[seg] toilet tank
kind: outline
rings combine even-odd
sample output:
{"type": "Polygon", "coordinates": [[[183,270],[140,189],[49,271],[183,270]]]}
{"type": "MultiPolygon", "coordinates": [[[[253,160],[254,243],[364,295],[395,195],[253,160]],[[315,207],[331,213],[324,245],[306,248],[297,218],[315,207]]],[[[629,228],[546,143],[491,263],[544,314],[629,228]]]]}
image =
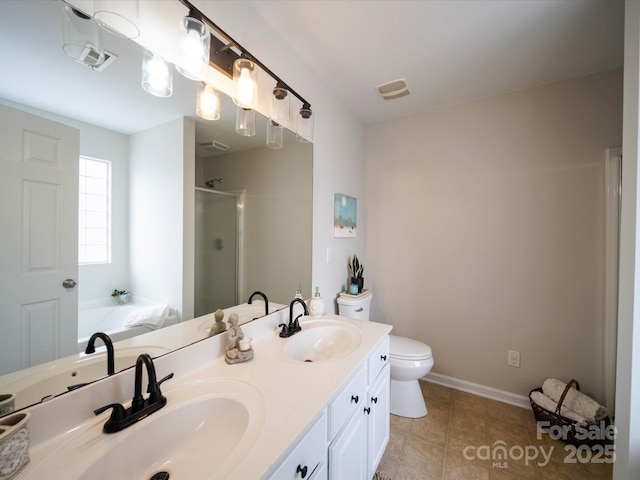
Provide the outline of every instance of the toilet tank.
{"type": "Polygon", "coordinates": [[[338,306],[338,313],[341,315],[361,320],[369,320],[370,316],[370,307],[372,298],[372,294],[370,291],[359,295],[340,294],[337,300],[338,306]]]}

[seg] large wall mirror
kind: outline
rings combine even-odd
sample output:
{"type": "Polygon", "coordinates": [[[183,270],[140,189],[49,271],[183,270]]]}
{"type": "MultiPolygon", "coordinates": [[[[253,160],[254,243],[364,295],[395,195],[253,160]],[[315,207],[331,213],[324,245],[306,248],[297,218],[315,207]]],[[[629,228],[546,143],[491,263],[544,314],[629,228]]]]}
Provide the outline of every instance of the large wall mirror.
{"type": "MultiPolygon", "coordinates": [[[[246,302],[253,291],[263,291],[277,308],[288,304],[299,288],[305,297],[311,296],[312,144],[296,142],[295,135],[285,130],[283,149],[265,148],[266,119],[258,115],[255,137],[245,137],[235,134],[236,106],[224,96],[219,121],[202,120],[194,114],[197,84],[175,72],[173,96],[161,99],[144,92],[140,85],[143,48],[132,41],[102,31],[103,48],[114,58],[100,72],[76,62],[62,51],[61,0],[0,1],[0,56],[3,62],[0,90],[0,197],[2,268],[0,300],[0,415],[4,398],[12,393],[5,385],[29,384],[29,400],[15,399],[17,409],[105,376],[103,363],[91,371],[94,378],[70,379],[62,392],[26,379],[40,378],[55,358],[83,359],[82,348],[90,332],[109,330],[105,323],[88,328],[77,315],[115,306],[110,296],[114,289],[130,290],[133,301],[120,307],[150,311],[161,306],[163,319],[179,325],[246,302]],[[46,258],[78,239],[78,225],[88,221],[78,214],[78,184],[84,188],[79,176],[90,167],[75,165],[72,208],[59,210],[71,224],[46,216],[63,202],[46,173],[29,182],[17,179],[14,166],[25,162],[25,149],[35,158],[59,155],[109,161],[110,208],[107,222],[110,228],[109,260],[78,265],[78,248],[74,243],[75,269],[68,271],[46,258]],[[57,143],[58,133],[45,134],[29,126],[39,118],[73,128],[66,144],[57,143]],[[51,270],[46,288],[61,290],[47,302],[29,300],[25,293],[45,288],[39,279],[40,270],[51,270]],[[26,227],[51,234],[25,252],[23,234],[26,227]],[[78,282],[72,290],[61,285],[67,278],[78,282]],[[71,309],[64,310],[67,297],[74,300],[71,309]]],[[[209,335],[206,330],[163,345],[154,325],[142,323],[132,344],[115,335],[116,371],[132,365],[141,347],[157,356],[209,335]]]]}

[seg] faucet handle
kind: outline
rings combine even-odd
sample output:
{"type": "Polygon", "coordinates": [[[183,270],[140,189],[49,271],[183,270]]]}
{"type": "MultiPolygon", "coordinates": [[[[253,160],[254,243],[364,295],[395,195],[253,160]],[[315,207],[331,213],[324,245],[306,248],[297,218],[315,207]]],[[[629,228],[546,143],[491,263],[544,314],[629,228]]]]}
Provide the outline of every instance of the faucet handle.
{"type": "Polygon", "coordinates": [[[125,408],[121,404],[116,403],[110,404],[99,408],[94,410],[94,414],[98,415],[104,412],[109,409],[113,409],[109,421],[112,422],[118,422],[124,420],[126,416],[125,408]]]}
{"type": "Polygon", "coordinates": [[[154,385],[148,384],[148,393],[150,394],[149,398],[149,402],[152,403],[159,401],[163,397],[160,389],[160,385],[167,380],[172,379],[175,373],[171,373],[166,376],[159,381],[154,385]]]}
{"type": "Polygon", "coordinates": [[[300,331],[301,329],[300,325],[299,324],[299,318],[303,316],[303,314],[299,314],[294,320],[293,323],[290,327],[290,328],[294,333],[300,331]]]}
{"type": "Polygon", "coordinates": [[[279,336],[284,338],[290,336],[289,327],[287,324],[281,323],[283,324],[279,324],[279,327],[282,327],[282,329],[279,335],[279,336]]]}

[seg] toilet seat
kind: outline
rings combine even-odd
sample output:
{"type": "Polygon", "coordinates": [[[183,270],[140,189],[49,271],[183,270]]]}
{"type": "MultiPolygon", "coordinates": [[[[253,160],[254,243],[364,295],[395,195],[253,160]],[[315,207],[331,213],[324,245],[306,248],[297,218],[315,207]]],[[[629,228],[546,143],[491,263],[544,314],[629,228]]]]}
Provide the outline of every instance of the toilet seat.
{"type": "Polygon", "coordinates": [[[431,348],[427,345],[418,341],[409,338],[390,335],[390,357],[399,360],[408,360],[415,361],[424,360],[432,358],[432,353],[431,348]]]}

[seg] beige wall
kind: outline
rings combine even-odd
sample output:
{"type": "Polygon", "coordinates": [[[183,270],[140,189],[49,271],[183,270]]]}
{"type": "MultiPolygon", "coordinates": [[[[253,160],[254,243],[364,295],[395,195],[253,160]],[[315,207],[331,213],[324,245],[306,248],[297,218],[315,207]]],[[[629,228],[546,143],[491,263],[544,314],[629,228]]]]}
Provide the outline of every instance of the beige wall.
{"type": "Polygon", "coordinates": [[[618,70],[493,97],[368,126],[365,133],[365,185],[367,226],[366,282],[374,291],[373,320],[394,324],[394,332],[428,343],[433,349],[436,373],[523,395],[550,376],[566,379],[577,378],[586,392],[602,398],[603,347],[602,342],[603,293],[604,149],[622,144],[622,70],[618,70]],[[521,369],[506,366],[507,350],[521,351],[521,369]]]}
{"type": "Polygon", "coordinates": [[[312,223],[312,145],[295,142],[285,143],[283,149],[272,150],[265,147],[210,157],[196,160],[197,170],[196,186],[204,186],[205,180],[222,177],[224,183],[215,188],[224,191],[245,190],[244,224],[244,252],[243,273],[244,281],[241,287],[239,303],[246,302],[249,294],[257,290],[265,292],[270,301],[285,304],[291,302],[299,283],[306,298],[311,295],[312,223]]]}

